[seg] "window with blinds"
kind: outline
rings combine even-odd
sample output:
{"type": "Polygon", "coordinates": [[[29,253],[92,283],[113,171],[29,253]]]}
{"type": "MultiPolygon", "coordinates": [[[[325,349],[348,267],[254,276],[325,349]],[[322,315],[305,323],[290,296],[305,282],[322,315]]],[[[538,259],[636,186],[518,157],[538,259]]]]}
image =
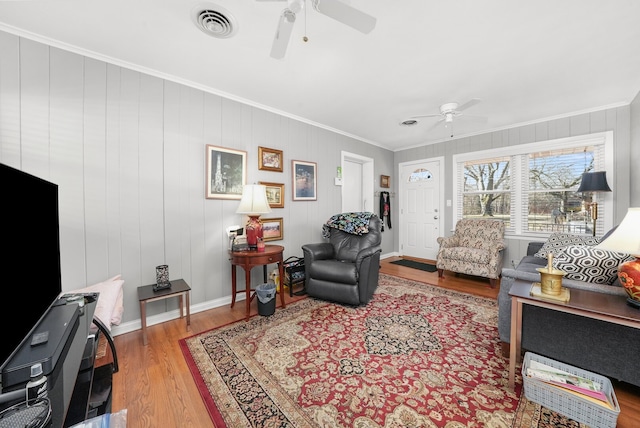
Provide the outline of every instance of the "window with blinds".
{"type": "Polygon", "coordinates": [[[504,220],[508,228],[511,221],[511,190],[510,157],[501,157],[500,158],[486,159],[464,162],[462,166],[463,181],[462,204],[462,218],[490,216],[504,220]]]}
{"type": "Polygon", "coordinates": [[[456,169],[456,219],[490,217],[505,221],[506,233],[515,234],[549,234],[555,232],[564,232],[580,234],[592,234],[593,225],[589,210],[585,208],[585,202],[591,202],[593,197],[598,203],[597,231],[603,231],[606,209],[603,198],[597,194],[582,194],[577,192],[583,172],[605,171],[605,146],[608,140],[605,136],[598,138],[587,136],[540,143],[522,145],[499,150],[490,150],[453,156],[456,169]]]}

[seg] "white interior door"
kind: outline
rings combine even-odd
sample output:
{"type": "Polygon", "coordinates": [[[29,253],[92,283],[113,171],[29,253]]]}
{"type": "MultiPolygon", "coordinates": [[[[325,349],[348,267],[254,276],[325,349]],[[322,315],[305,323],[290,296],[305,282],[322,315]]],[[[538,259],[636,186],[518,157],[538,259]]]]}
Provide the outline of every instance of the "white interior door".
{"type": "Polygon", "coordinates": [[[400,164],[399,192],[400,220],[400,253],[407,256],[432,260],[436,259],[438,248],[437,238],[442,235],[443,222],[441,202],[442,187],[443,183],[441,167],[443,160],[439,159],[409,162],[400,164]]]}
{"type": "Polygon", "coordinates": [[[374,167],[374,159],[343,151],[341,160],[342,172],[342,212],[353,212],[366,211],[375,212],[374,201],[374,179],[373,175],[374,167]]]}
{"type": "Polygon", "coordinates": [[[361,163],[346,159],[343,163],[343,167],[342,212],[357,212],[364,211],[362,192],[362,173],[363,169],[361,163]]]}

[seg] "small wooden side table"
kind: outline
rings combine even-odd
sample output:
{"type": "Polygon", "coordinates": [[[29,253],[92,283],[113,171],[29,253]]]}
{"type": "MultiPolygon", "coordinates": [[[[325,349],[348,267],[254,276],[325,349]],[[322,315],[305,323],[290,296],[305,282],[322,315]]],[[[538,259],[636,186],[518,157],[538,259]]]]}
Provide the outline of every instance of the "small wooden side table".
{"type": "Polygon", "coordinates": [[[143,345],[147,345],[146,322],[146,303],[152,301],[161,300],[173,297],[179,297],[180,317],[181,319],[183,316],[183,297],[186,301],[186,320],[187,330],[189,330],[190,322],[190,286],[182,279],[170,280],[171,286],[172,287],[161,290],[155,291],[153,289],[154,284],[143,286],[137,288],[140,307],[143,341],[143,345]]]}
{"type": "MultiPolygon", "coordinates": [[[[242,292],[246,293],[245,301],[246,309],[246,315],[245,320],[249,320],[250,314],[250,305],[255,293],[252,296],[251,281],[251,277],[250,273],[252,268],[258,266],[263,266],[264,276],[265,283],[267,281],[267,276],[266,267],[268,264],[277,263],[279,271],[280,278],[284,278],[283,259],[283,255],[284,247],[279,245],[265,245],[265,251],[258,252],[257,250],[235,251],[230,251],[230,257],[232,272],[232,299],[231,308],[235,305],[236,294],[242,292]],[[245,290],[237,290],[236,283],[236,266],[241,266],[245,272],[245,290]]],[[[285,305],[284,294],[281,287],[280,295],[281,305],[284,309],[285,305]]]]}
{"type": "Polygon", "coordinates": [[[567,303],[533,296],[529,293],[533,283],[516,279],[509,292],[512,304],[511,311],[510,349],[509,362],[509,376],[508,380],[509,388],[513,389],[515,384],[516,362],[521,359],[522,321],[523,305],[526,304],[581,316],[640,329],[640,312],[626,304],[624,296],[605,294],[590,290],[576,289],[570,289],[570,299],[567,303]]]}

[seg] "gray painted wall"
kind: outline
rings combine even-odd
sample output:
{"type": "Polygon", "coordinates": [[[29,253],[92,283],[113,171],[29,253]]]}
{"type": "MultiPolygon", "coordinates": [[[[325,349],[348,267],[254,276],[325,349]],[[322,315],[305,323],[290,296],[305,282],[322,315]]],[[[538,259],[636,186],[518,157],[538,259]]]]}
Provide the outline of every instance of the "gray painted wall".
{"type": "MultiPolygon", "coordinates": [[[[406,161],[444,156],[445,160],[443,176],[445,180],[445,192],[444,199],[453,199],[453,184],[450,180],[453,168],[453,155],[461,153],[525,144],[606,131],[614,131],[614,153],[615,179],[609,183],[614,193],[614,224],[620,223],[630,205],[632,192],[637,201],[639,191],[637,182],[631,182],[631,159],[638,156],[640,152],[637,141],[632,147],[630,131],[631,115],[631,106],[623,106],[509,129],[467,137],[401,151],[395,152],[395,177],[399,176],[398,164],[406,161]]],[[[505,253],[505,265],[516,264],[526,253],[528,241],[540,239],[523,236],[506,239],[508,247],[505,253]]],[[[450,232],[454,227],[453,220],[453,207],[445,207],[445,230],[450,232]]],[[[395,246],[399,249],[399,234],[397,234],[395,246]]],[[[639,103],[636,97],[636,110],[640,110],[639,103]]],[[[638,115],[636,111],[634,119],[638,123],[638,115]]]]}
{"type": "MultiPolygon", "coordinates": [[[[167,263],[171,278],[184,278],[192,287],[191,300],[194,312],[230,302],[231,276],[225,227],[246,221],[236,212],[239,200],[205,199],[205,145],[210,144],[247,151],[247,183],[262,181],[285,183],[285,207],[263,217],[284,218],[284,240],[271,242],[285,246],[284,256],[302,256],[301,245],[321,241],[321,225],[332,215],[341,211],[341,189],[333,183],[343,150],[374,159],[374,176],[392,175],[394,155],[391,151],[199,90],[0,32],[0,162],[59,184],[63,291],[91,285],[121,272],[125,281],[125,309],[122,327],[114,333],[140,327],[136,287],[155,282],[155,265],[167,263]],[[291,160],[318,162],[317,201],[291,201],[291,160]],[[258,170],[258,145],[283,150],[284,172],[258,170]]],[[[150,323],[161,320],[167,310],[176,312],[177,302],[170,300],[149,303],[150,323]]],[[[394,229],[383,232],[383,253],[392,253],[394,229]]],[[[261,268],[252,271],[254,285],[263,281],[261,268]]],[[[244,286],[244,273],[238,267],[238,288],[244,286]]],[[[44,285],[30,280],[28,286],[36,288],[44,285]]]]}
{"type": "MultiPolygon", "coordinates": [[[[616,194],[615,216],[619,222],[630,203],[640,205],[637,170],[630,179],[630,165],[640,162],[640,99],[628,106],[395,152],[196,89],[0,32],[0,162],[59,184],[63,289],[68,290],[91,285],[121,272],[125,281],[125,309],[123,325],[113,330],[116,334],[140,328],[136,287],[155,282],[155,265],[167,263],[172,278],[184,278],[191,286],[193,312],[230,303],[230,271],[224,227],[245,221],[235,211],[239,201],[204,199],[205,145],[210,144],[247,151],[248,183],[263,181],[285,183],[285,209],[275,209],[268,217],[284,217],[284,240],[273,242],[285,246],[285,257],[301,254],[301,244],[320,241],[321,224],[340,210],[341,187],[333,185],[342,150],[375,159],[374,186],[379,191],[379,175],[392,175],[390,192],[396,192],[399,162],[443,156],[450,169],[452,154],[608,130],[615,131],[616,181],[612,185],[616,194]],[[291,201],[291,163],[292,159],[318,162],[318,201],[298,202],[291,201]],[[284,173],[258,170],[258,146],[284,150],[284,173]]],[[[177,302],[161,301],[148,304],[149,325],[176,315],[177,302]]],[[[393,254],[399,246],[395,228],[384,230],[382,254],[393,254]]],[[[510,240],[507,259],[516,259],[526,246],[526,240],[510,240]]],[[[261,269],[254,269],[252,283],[262,282],[261,269]]],[[[447,181],[444,198],[452,199],[452,185],[447,181]]],[[[397,198],[392,198],[392,213],[397,221],[397,198]]],[[[453,228],[448,209],[446,230],[453,228]]],[[[37,281],[29,281],[27,287],[40,287],[37,281]]],[[[244,284],[240,271],[239,286],[244,284]]]]}
{"type": "Polygon", "coordinates": [[[640,91],[631,104],[630,108],[631,112],[631,118],[630,133],[631,137],[630,142],[631,146],[630,151],[630,165],[632,165],[630,177],[629,187],[631,194],[630,207],[640,207],[640,168],[636,167],[640,164],[640,91]]]}

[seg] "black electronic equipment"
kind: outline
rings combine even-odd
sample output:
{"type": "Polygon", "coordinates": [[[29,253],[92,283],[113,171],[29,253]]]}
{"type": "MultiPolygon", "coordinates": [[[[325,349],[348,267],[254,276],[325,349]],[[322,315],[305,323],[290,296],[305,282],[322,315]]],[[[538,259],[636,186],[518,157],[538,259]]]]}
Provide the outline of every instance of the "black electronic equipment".
{"type": "Polygon", "coordinates": [[[80,311],[77,304],[58,306],[51,306],[29,336],[27,336],[15,353],[9,358],[1,368],[2,384],[3,388],[9,388],[28,381],[30,377],[30,367],[37,362],[41,363],[44,375],[49,376],[53,371],[59,360],[64,358],[71,342],[70,340],[78,328],[79,322],[78,318],[80,311]],[[32,336],[38,335],[44,328],[49,332],[47,342],[37,346],[31,346],[32,336]]]}
{"type": "Polygon", "coordinates": [[[0,260],[3,283],[10,292],[10,301],[19,305],[17,310],[12,311],[5,309],[0,312],[0,323],[3,327],[0,345],[0,366],[18,346],[61,292],[61,278],[59,234],[58,185],[4,164],[0,164],[0,182],[3,186],[2,193],[2,222],[11,233],[4,233],[2,240],[3,246],[6,250],[0,260]]]}

